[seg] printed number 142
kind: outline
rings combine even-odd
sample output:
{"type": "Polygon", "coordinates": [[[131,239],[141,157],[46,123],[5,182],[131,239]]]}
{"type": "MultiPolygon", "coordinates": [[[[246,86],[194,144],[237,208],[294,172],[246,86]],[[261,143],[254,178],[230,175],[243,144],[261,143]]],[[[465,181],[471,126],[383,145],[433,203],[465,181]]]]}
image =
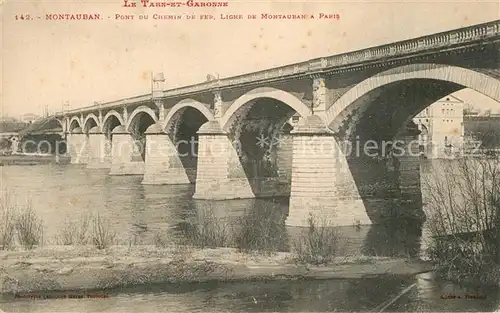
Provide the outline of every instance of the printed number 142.
{"type": "Polygon", "coordinates": [[[15,16],[15,20],[30,20],[31,18],[29,14],[25,14],[27,15],[17,15],[15,16]]]}

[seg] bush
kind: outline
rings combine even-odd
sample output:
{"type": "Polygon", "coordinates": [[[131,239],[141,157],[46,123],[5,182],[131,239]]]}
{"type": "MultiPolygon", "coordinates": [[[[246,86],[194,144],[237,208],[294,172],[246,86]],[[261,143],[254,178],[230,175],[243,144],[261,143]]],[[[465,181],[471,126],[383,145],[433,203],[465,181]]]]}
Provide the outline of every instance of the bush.
{"type": "Polygon", "coordinates": [[[64,227],[60,231],[57,239],[60,244],[67,245],[86,245],[89,241],[89,227],[93,217],[89,214],[82,214],[79,221],[67,221],[64,227]]]}
{"type": "Polygon", "coordinates": [[[14,245],[15,237],[15,222],[16,220],[15,211],[12,205],[10,204],[9,199],[4,197],[4,198],[0,199],[0,250],[5,250],[10,249],[14,245]]]}
{"type": "Polygon", "coordinates": [[[36,214],[29,203],[26,207],[20,210],[16,219],[15,220],[15,228],[17,232],[19,243],[26,249],[31,249],[41,244],[43,237],[43,225],[42,220],[38,218],[36,214]]]}
{"type": "Polygon", "coordinates": [[[293,241],[295,258],[296,262],[317,265],[331,263],[339,251],[339,246],[341,242],[341,237],[337,229],[334,228],[327,220],[321,225],[318,226],[315,218],[310,214],[308,220],[309,225],[306,234],[302,234],[293,241]]]}
{"type": "Polygon", "coordinates": [[[466,158],[442,163],[442,167],[432,169],[431,175],[424,180],[424,195],[427,199],[426,213],[428,217],[427,225],[431,236],[427,252],[430,259],[436,263],[436,272],[446,279],[461,282],[469,282],[486,284],[497,283],[500,276],[497,269],[500,258],[500,236],[499,232],[500,226],[500,161],[496,159],[481,159],[466,158]]]}
{"type": "Polygon", "coordinates": [[[197,222],[190,224],[183,230],[182,243],[202,248],[209,248],[224,247],[228,245],[230,241],[230,233],[228,232],[228,228],[223,218],[217,218],[212,209],[202,209],[197,217],[197,222]]]}
{"type": "Polygon", "coordinates": [[[108,223],[100,217],[99,213],[96,214],[98,215],[92,218],[92,232],[91,236],[92,242],[95,247],[99,249],[105,249],[114,244],[115,242],[116,233],[110,230],[108,223]]]}
{"type": "Polygon", "coordinates": [[[280,211],[276,209],[276,205],[265,205],[261,210],[239,217],[235,224],[238,229],[234,229],[234,244],[239,250],[244,252],[255,251],[266,254],[274,253],[284,248],[287,237],[286,230],[284,225],[285,221],[285,217],[280,211]]]}

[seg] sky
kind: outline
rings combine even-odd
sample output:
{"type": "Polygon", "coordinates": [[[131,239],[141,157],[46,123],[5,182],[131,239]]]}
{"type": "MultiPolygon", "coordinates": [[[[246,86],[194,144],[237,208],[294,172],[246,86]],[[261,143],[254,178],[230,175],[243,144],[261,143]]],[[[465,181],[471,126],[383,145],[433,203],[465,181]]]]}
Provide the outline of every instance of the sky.
{"type": "MultiPolygon", "coordinates": [[[[499,1],[331,1],[280,1],[268,0],[240,1],[230,0],[227,8],[142,8],[124,8],[122,0],[2,0],[0,6],[1,14],[1,108],[0,115],[15,117],[27,112],[40,114],[46,105],[51,112],[60,110],[63,102],[69,102],[71,109],[91,105],[94,101],[105,102],[150,92],[150,72],[164,72],[166,89],[204,82],[208,73],[218,73],[221,78],[364,48],[499,19],[499,1]],[[340,13],[340,20],[220,20],[219,15],[226,14],[294,13],[301,14],[340,13]],[[45,15],[52,13],[74,13],[101,14],[103,21],[45,21],[45,15]],[[183,14],[213,14],[217,20],[153,20],[153,14],[183,14]],[[116,20],[114,14],[135,14],[134,20],[116,20]],[[35,20],[15,20],[22,14],[30,14],[35,20]],[[137,20],[139,14],[148,14],[148,20],[137,20]]],[[[494,112],[500,109],[499,104],[470,90],[458,92],[459,97],[482,108],[492,107],[494,112]]]]}

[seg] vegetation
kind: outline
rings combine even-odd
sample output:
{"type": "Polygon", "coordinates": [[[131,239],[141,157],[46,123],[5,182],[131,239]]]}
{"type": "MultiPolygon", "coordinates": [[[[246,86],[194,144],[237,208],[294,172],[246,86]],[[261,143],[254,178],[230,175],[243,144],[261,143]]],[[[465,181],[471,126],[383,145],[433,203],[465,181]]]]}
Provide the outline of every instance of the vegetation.
{"type": "MultiPolygon", "coordinates": [[[[60,231],[56,238],[58,244],[67,245],[84,245],[91,244],[100,249],[104,249],[116,243],[116,232],[112,231],[108,221],[102,218],[99,213],[95,214],[83,213],[77,221],[67,220],[65,226],[60,231]]],[[[131,245],[132,241],[128,243],[131,245]]]]}
{"type": "Polygon", "coordinates": [[[41,244],[43,237],[43,225],[42,220],[38,218],[35,212],[29,203],[26,207],[21,209],[18,213],[15,220],[15,229],[16,229],[19,242],[25,249],[31,249],[41,244]]]}
{"type": "Polygon", "coordinates": [[[93,225],[91,236],[91,240],[94,246],[99,249],[105,249],[114,244],[115,242],[116,233],[110,229],[109,224],[105,220],[101,218],[99,212],[92,220],[92,227],[93,225]]]}
{"type": "Polygon", "coordinates": [[[303,234],[293,241],[295,256],[295,260],[299,263],[312,264],[317,265],[331,263],[338,254],[341,242],[341,237],[339,234],[338,229],[334,228],[328,221],[324,221],[322,224],[318,225],[316,218],[309,214],[308,220],[309,226],[306,233],[303,234]]]}
{"type": "Polygon", "coordinates": [[[65,226],[61,230],[58,237],[58,243],[65,245],[84,245],[88,243],[89,239],[89,227],[93,217],[89,214],[82,214],[80,219],[77,221],[67,221],[65,226]]]}
{"type": "Polygon", "coordinates": [[[29,202],[26,206],[19,206],[11,202],[10,194],[4,190],[0,199],[0,250],[6,250],[14,248],[17,244],[26,249],[31,249],[42,244],[44,231],[43,226],[43,222],[37,215],[29,202]]]}
{"type": "Polygon", "coordinates": [[[226,221],[222,218],[218,218],[212,208],[207,208],[199,211],[196,222],[187,225],[186,229],[183,229],[182,244],[185,244],[202,248],[212,248],[229,246],[230,240],[230,233],[226,221]]]}
{"type": "Polygon", "coordinates": [[[285,216],[276,209],[276,203],[265,203],[258,211],[255,211],[238,218],[235,224],[234,233],[234,245],[241,251],[246,252],[253,251],[265,254],[273,253],[282,250],[287,237],[285,226],[285,216]]]}
{"type": "Polygon", "coordinates": [[[500,124],[498,118],[491,118],[477,117],[474,119],[466,120],[464,121],[467,135],[472,136],[476,140],[481,142],[480,149],[496,149],[500,148],[500,124]]]}
{"type": "Polygon", "coordinates": [[[444,278],[456,281],[486,284],[499,282],[500,240],[500,168],[500,159],[481,159],[466,158],[458,160],[447,161],[439,168],[433,169],[431,176],[424,180],[424,195],[427,199],[426,208],[431,236],[428,253],[430,259],[436,263],[437,272],[444,278]]]}
{"type": "Polygon", "coordinates": [[[15,223],[16,217],[15,213],[14,208],[10,203],[9,198],[1,198],[0,201],[0,250],[5,250],[10,249],[14,245],[15,237],[15,223]]]}
{"type": "MultiPolygon", "coordinates": [[[[195,220],[190,223],[183,224],[181,228],[181,244],[203,248],[230,247],[235,247],[244,252],[255,252],[267,254],[282,250],[286,244],[287,236],[284,221],[285,216],[278,211],[274,202],[272,203],[265,203],[256,210],[235,218],[223,217],[217,217],[214,208],[210,207],[199,210],[195,220]]],[[[166,240],[160,234],[156,234],[154,239],[155,245],[161,247],[165,245],[166,240]]]]}

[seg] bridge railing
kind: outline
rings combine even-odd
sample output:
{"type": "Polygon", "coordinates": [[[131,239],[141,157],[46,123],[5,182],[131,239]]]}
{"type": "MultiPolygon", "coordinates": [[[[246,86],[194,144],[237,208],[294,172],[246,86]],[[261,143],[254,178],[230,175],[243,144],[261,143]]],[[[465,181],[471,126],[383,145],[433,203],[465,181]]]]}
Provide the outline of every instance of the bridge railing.
{"type": "Polygon", "coordinates": [[[336,67],[389,57],[418,52],[418,51],[432,49],[449,47],[454,45],[483,39],[500,35],[500,20],[487,23],[471,26],[464,28],[420,37],[398,42],[332,56],[313,59],[308,61],[241,75],[215,81],[202,83],[185,87],[164,91],[164,97],[176,95],[183,93],[191,93],[214,88],[220,88],[228,86],[249,83],[300,74],[304,74],[313,71],[327,70],[336,67]]]}
{"type": "Polygon", "coordinates": [[[463,43],[470,42],[500,35],[500,21],[497,21],[471,26],[464,28],[420,37],[398,42],[346,53],[332,56],[327,58],[328,62],[327,67],[335,67],[373,60],[376,60],[385,57],[389,57],[418,52],[424,50],[444,48],[463,43]]]}
{"type": "MultiPolygon", "coordinates": [[[[280,79],[288,76],[301,75],[319,71],[325,71],[362,62],[373,61],[383,58],[404,55],[432,49],[447,48],[455,45],[500,36],[500,20],[490,22],[420,37],[388,44],[340,54],[326,57],[318,58],[307,61],[240,75],[222,79],[204,82],[192,85],[163,91],[163,98],[195,93],[203,91],[243,84],[248,84],[267,80],[280,79]]],[[[100,105],[101,108],[110,108],[124,105],[128,103],[134,103],[152,100],[152,94],[147,94],[105,103],[100,105]]],[[[98,108],[99,106],[94,105],[67,111],[63,113],[72,114],[98,108]]],[[[63,115],[60,111],[57,115],[63,115]]]]}

